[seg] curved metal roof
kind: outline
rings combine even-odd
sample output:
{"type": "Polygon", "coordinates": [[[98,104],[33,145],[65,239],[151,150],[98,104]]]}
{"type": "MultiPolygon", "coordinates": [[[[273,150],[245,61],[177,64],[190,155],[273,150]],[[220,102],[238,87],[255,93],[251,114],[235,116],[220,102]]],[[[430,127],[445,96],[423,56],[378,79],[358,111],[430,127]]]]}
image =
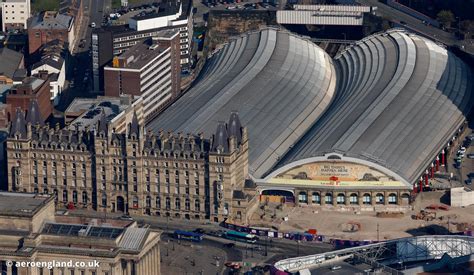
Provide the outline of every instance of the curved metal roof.
{"type": "Polygon", "coordinates": [[[271,29],[266,29],[259,32],[250,33],[230,42],[208,60],[194,87],[146,127],[157,132],[160,129],[193,133],[202,132],[208,137],[215,132],[218,122],[228,118],[231,111],[238,111],[241,123],[248,128],[249,142],[249,170],[253,176],[260,177],[274,166],[296,141],[314,124],[330,103],[335,90],[335,72],[332,60],[325,52],[310,41],[288,32],[271,29]]]}
{"type": "Polygon", "coordinates": [[[411,183],[416,181],[446,144],[463,122],[473,103],[473,73],[467,65],[447,50],[433,42],[416,35],[406,33],[400,30],[393,30],[386,33],[368,37],[360,41],[335,58],[335,63],[338,80],[337,91],[333,102],[321,118],[300,140],[278,165],[280,167],[295,161],[335,152],[350,157],[369,161],[387,168],[399,175],[404,182],[411,183]]]}
{"type": "Polygon", "coordinates": [[[279,168],[333,152],[390,170],[407,184],[414,183],[461,125],[473,102],[473,73],[465,63],[444,48],[429,40],[398,29],[367,37],[344,51],[333,61],[324,51],[309,41],[285,31],[268,29],[258,32],[250,33],[230,42],[208,60],[194,87],[146,127],[155,131],[160,129],[195,133],[202,132],[208,137],[214,133],[219,121],[226,119],[233,110],[238,111],[242,125],[248,126],[249,142],[249,173],[256,178],[262,178],[279,168]]]}

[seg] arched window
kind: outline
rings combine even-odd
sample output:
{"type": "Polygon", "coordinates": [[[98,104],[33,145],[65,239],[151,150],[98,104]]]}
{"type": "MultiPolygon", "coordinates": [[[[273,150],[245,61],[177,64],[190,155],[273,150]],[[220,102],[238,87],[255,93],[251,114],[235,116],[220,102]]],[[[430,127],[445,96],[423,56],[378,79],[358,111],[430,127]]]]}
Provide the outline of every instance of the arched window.
{"type": "Polygon", "coordinates": [[[195,211],[200,211],[200,200],[197,199],[195,202],[195,211]]]}
{"type": "Polygon", "coordinates": [[[135,196],[133,198],[133,208],[138,208],[139,206],[138,198],[139,197],[135,196]]]}
{"type": "Polygon", "coordinates": [[[152,197],[148,196],[146,198],[146,207],[150,208],[151,206],[151,198],[152,197]]]}
{"type": "Polygon", "coordinates": [[[103,194],[102,195],[102,206],[105,207],[107,206],[107,197],[105,193],[103,194]]]}
{"type": "Polygon", "coordinates": [[[82,194],[82,202],[83,204],[87,204],[88,202],[88,195],[86,191],[85,190],[82,194]]]}
{"type": "Polygon", "coordinates": [[[371,195],[369,193],[365,193],[363,196],[363,204],[370,205],[371,203],[371,195]]]}
{"type": "Polygon", "coordinates": [[[161,201],[160,197],[156,197],[156,208],[161,208],[161,201]]]}
{"type": "Polygon", "coordinates": [[[341,193],[340,192],[337,196],[337,204],[345,204],[345,194],[341,193]]]}
{"type": "Polygon", "coordinates": [[[307,193],[303,191],[299,193],[298,198],[298,202],[301,203],[308,203],[307,193]]]}
{"type": "Polygon", "coordinates": [[[76,204],[77,204],[78,200],[77,191],[74,190],[73,193],[73,203],[76,204]]]}
{"type": "Polygon", "coordinates": [[[176,198],[175,203],[175,208],[176,210],[180,210],[181,203],[180,205],[180,199],[178,198],[176,198]]]}
{"type": "Polygon", "coordinates": [[[166,203],[165,201],[166,205],[166,209],[169,210],[170,210],[171,206],[170,208],[170,199],[168,196],[166,199],[166,203]]]}
{"type": "Polygon", "coordinates": [[[332,193],[326,193],[325,198],[325,203],[328,204],[332,204],[333,202],[333,198],[332,193]]]}
{"type": "Polygon", "coordinates": [[[58,200],[58,190],[56,189],[54,189],[53,192],[55,198],[55,202],[59,201],[58,200]]]}
{"type": "Polygon", "coordinates": [[[377,193],[376,196],[376,204],[384,204],[385,199],[383,194],[381,193],[377,193]]]}
{"type": "Polygon", "coordinates": [[[397,204],[397,194],[393,193],[391,193],[390,195],[389,193],[388,199],[388,203],[391,204],[397,204]]]}
{"type": "Polygon", "coordinates": [[[358,195],[356,193],[352,193],[350,196],[350,204],[353,204],[354,205],[358,204],[358,195]]]}
{"type": "Polygon", "coordinates": [[[189,211],[190,209],[190,202],[188,198],[186,198],[185,203],[185,210],[189,211]]]}
{"type": "Polygon", "coordinates": [[[68,194],[67,190],[64,190],[63,193],[63,201],[64,203],[68,202],[68,194]]]}
{"type": "Polygon", "coordinates": [[[43,192],[44,194],[48,194],[49,191],[46,187],[43,192]]]}
{"type": "Polygon", "coordinates": [[[313,192],[312,195],[312,203],[315,204],[320,204],[321,202],[321,198],[319,193],[317,192],[313,192]]]}

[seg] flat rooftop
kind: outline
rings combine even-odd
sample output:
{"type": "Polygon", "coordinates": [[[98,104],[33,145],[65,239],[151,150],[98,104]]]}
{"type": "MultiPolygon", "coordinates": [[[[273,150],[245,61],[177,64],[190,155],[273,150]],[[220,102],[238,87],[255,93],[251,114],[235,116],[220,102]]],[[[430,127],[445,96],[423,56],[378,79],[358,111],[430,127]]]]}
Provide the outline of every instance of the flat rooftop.
{"type": "Polygon", "coordinates": [[[31,216],[50,200],[51,196],[42,194],[22,193],[4,192],[0,192],[0,215],[7,216],[31,216]]]}
{"type": "MultiPolygon", "coordinates": [[[[117,58],[122,61],[118,63],[120,68],[141,69],[151,61],[165,51],[170,45],[150,38],[145,40],[131,48],[117,58]]],[[[176,30],[164,30],[159,32],[159,34],[155,37],[169,39],[178,34],[176,30]]]]}
{"type": "Polygon", "coordinates": [[[142,12],[132,17],[132,19],[137,21],[150,19],[155,18],[177,14],[178,14],[181,7],[181,15],[175,20],[181,20],[187,18],[190,12],[191,8],[191,0],[175,1],[166,0],[159,4],[161,5],[157,8],[155,8],[147,12],[142,12]]]}
{"type": "Polygon", "coordinates": [[[68,128],[71,130],[77,127],[81,130],[83,130],[87,127],[95,127],[100,118],[101,112],[105,113],[107,121],[110,121],[120,113],[130,106],[132,102],[130,98],[126,96],[122,97],[110,97],[86,98],[78,98],[74,99],[65,112],[66,116],[71,115],[80,115],[76,119],[71,122],[68,128]]]}

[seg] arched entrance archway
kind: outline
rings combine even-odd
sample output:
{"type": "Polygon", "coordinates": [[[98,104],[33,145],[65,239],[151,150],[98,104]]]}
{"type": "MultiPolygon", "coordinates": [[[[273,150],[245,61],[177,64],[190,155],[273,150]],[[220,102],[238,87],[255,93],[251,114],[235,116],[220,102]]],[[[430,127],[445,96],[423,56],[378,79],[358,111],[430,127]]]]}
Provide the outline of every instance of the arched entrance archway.
{"type": "Polygon", "coordinates": [[[117,204],[117,211],[121,212],[125,212],[125,202],[123,197],[121,196],[117,196],[117,200],[116,198],[117,204]]]}
{"type": "Polygon", "coordinates": [[[274,198],[278,198],[279,196],[278,202],[282,202],[281,201],[282,198],[284,202],[294,203],[295,199],[294,194],[290,191],[286,190],[272,189],[266,189],[268,190],[263,190],[261,193],[261,201],[265,201],[268,197],[269,201],[276,202],[274,198]]]}

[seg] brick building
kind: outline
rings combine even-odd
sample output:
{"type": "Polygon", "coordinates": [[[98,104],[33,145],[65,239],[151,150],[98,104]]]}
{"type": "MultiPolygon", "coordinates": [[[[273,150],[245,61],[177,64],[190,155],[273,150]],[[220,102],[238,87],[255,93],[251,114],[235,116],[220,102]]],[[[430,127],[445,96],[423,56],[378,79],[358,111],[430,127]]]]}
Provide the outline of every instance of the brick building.
{"type": "Polygon", "coordinates": [[[62,0],[60,3],[59,9],[59,13],[62,14],[72,16],[74,19],[76,28],[75,29],[75,36],[78,37],[79,35],[80,27],[78,26],[81,26],[83,21],[83,14],[84,10],[83,3],[86,1],[78,0],[62,0]]]}
{"type": "Polygon", "coordinates": [[[144,112],[145,120],[150,120],[179,95],[180,89],[180,55],[179,34],[177,30],[165,30],[158,33],[155,37],[145,40],[134,46],[124,53],[114,58],[112,66],[107,66],[104,71],[105,83],[105,96],[116,96],[125,95],[139,96],[143,98],[144,112]]]}
{"type": "Polygon", "coordinates": [[[159,131],[156,135],[146,133],[135,115],[125,133],[115,133],[107,124],[105,114],[100,118],[93,132],[90,128],[84,130],[51,128],[31,123],[31,119],[24,117],[24,112],[18,109],[12,125],[7,144],[9,191],[17,191],[55,194],[58,205],[63,206],[72,204],[78,207],[110,212],[122,212],[140,215],[151,215],[181,217],[189,219],[209,219],[220,221],[230,216],[243,217],[248,197],[243,192],[244,183],[248,173],[248,144],[246,128],[241,127],[238,115],[233,113],[228,123],[219,123],[215,135],[210,139],[204,139],[202,134],[196,135],[159,131]]]}
{"type": "Polygon", "coordinates": [[[21,84],[14,85],[6,94],[6,104],[10,105],[12,110],[19,108],[26,112],[34,105],[38,112],[38,121],[44,122],[51,114],[53,109],[50,97],[50,79],[47,73],[41,73],[40,78],[34,77],[28,77],[23,80],[21,84]]]}
{"type": "Polygon", "coordinates": [[[75,37],[75,22],[74,17],[56,12],[52,11],[47,11],[29,19],[28,35],[29,47],[29,53],[33,54],[43,45],[54,40],[58,40],[68,45],[68,47],[71,52],[75,37]]]}

